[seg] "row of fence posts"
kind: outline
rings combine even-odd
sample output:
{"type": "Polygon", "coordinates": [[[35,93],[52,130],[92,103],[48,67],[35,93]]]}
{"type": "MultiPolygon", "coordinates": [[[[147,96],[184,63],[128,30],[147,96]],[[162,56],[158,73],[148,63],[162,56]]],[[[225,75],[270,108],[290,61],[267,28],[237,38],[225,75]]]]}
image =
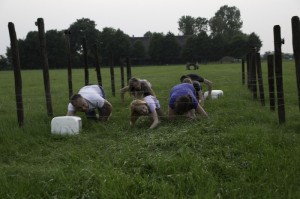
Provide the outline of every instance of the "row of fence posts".
{"type": "MultiPolygon", "coordinates": [[[[8,22],[8,26],[11,44],[12,57],[13,71],[14,69],[15,89],[18,123],[20,127],[24,125],[24,113],[22,91],[22,87],[21,66],[19,57],[19,53],[18,42],[14,25],[12,22],[8,22]]],[[[40,51],[42,62],[45,94],[46,98],[47,114],[52,117],[53,113],[50,87],[49,70],[46,42],[45,33],[44,22],[42,18],[38,18],[36,23],[35,23],[38,28],[39,39],[40,45],[40,51]]],[[[66,43],[68,62],[67,72],[68,78],[68,95],[70,99],[73,94],[72,77],[72,59],[70,43],[70,37],[71,33],[68,29],[63,33],[65,33],[66,39],[66,43]]],[[[84,36],[82,39],[82,44],[84,60],[84,84],[87,85],[89,84],[88,57],[88,51],[87,46],[86,39],[84,36]]],[[[92,50],[95,57],[95,65],[97,77],[98,85],[102,85],[102,80],[100,67],[100,63],[98,53],[98,49],[97,44],[94,44],[92,50]]],[[[111,53],[110,62],[110,69],[111,83],[112,95],[115,96],[115,83],[114,70],[113,53],[111,53]]],[[[121,84],[122,89],[125,85],[124,74],[124,60],[120,60],[121,84]]],[[[126,57],[126,61],[127,83],[131,76],[131,65],[129,57],[126,57]]]]}
{"type": "MultiPolygon", "coordinates": [[[[281,37],[281,29],[279,25],[275,25],[273,29],[274,39],[274,55],[268,55],[267,61],[268,69],[268,80],[269,90],[270,110],[275,112],[275,92],[274,85],[275,81],[274,76],[274,70],[275,68],[276,86],[277,100],[277,104],[279,123],[285,123],[285,112],[284,95],[283,86],[282,63],[282,54],[281,47],[284,41],[281,37]]],[[[254,47],[251,52],[246,55],[247,73],[247,84],[248,88],[252,93],[253,99],[255,100],[258,98],[257,93],[257,81],[258,83],[261,105],[265,107],[265,99],[262,74],[260,53],[259,54],[254,47]]],[[[292,23],[292,36],[294,56],[295,62],[298,96],[299,106],[300,111],[300,24],[298,16],[294,16],[291,21],[292,23]]],[[[246,61],[242,60],[242,84],[245,85],[245,62],[246,61]]]]}

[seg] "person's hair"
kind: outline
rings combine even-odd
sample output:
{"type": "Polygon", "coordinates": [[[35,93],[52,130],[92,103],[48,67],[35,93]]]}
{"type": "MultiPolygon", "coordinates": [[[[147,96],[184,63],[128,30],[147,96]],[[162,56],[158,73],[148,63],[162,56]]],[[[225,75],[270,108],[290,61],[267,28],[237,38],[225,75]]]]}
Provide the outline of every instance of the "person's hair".
{"type": "Polygon", "coordinates": [[[129,87],[129,91],[131,92],[136,91],[136,88],[133,87],[133,83],[139,83],[140,85],[140,80],[138,78],[134,78],[134,77],[130,79],[129,79],[128,83],[129,87]]]}
{"type": "Polygon", "coordinates": [[[149,87],[148,83],[143,81],[142,83],[141,81],[141,90],[143,93],[143,97],[150,95],[156,96],[155,95],[155,94],[152,88],[150,88],[150,85],[149,87]]]}
{"type": "Polygon", "coordinates": [[[70,99],[70,103],[74,106],[76,106],[74,104],[76,103],[78,99],[82,98],[83,97],[79,94],[76,94],[72,95],[70,99]]]}
{"type": "Polygon", "coordinates": [[[184,79],[189,78],[190,78],[190,77],[186,75],[182,75],[180,78],[180,82],[183,82],[184,79]]]}
{"type": "Polygon", "coordinates": [[[191,78],[187,77],[183,79],[182,82],[182,83],[186,83],[193,84],[193,80],[192,82],[191,78]]]}
{"type": "Polygon", "coordinates": [[[174,110],[175,114],[180,115],[182,115],[192,109],[193,109],[193,104],[192,99],[189,95],[185,95],[183,96],[182,96],[176,99],[175,104],[174,110]]]}
{"type": "Polygon", "coordinates": [[[147,103],[146,102],[142,100],[136,99],[137,100],[133,100],[130,105],[131,112],[131,116],[139,116],[140,114],[138,111],[138,107],[142,105],[146,105],[148,107],[147,103]]]}
{"type": "Polygon", "coordinates": [[[141,81],[140,79],[134,77],[130,79],[128,83],[130,95],[136,97],[136,98],[140,98],[150,95],[156,96],[154,92],[145,81],[141,81]],[[139,89],[138,89],[132,85],[135,83],[136,83],[141,86],[140,87],[139,89]]]}

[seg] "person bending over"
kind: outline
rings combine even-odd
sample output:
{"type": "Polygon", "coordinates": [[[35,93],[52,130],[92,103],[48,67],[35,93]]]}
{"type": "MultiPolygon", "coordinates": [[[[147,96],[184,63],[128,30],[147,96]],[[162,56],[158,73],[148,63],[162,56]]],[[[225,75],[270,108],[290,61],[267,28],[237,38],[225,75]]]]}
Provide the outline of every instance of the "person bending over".
{"type": "Polygon", "coordinates": [[[155,96],[149,95],[145,97],[142,100],[138,99],[133,100],[130,105],[131,112],[130,123],[133,127],[140,116],[149,116],[152,122],[150,129],[156,128],[160,121],[159,122],[159,117],[163,117],[163,113],[160,107],[160,106],[159,102],[155,96]]]}
{"type": "Polygon", "coordinates": [[[90,119],[102,121],[107,121],[111,115],[112,113],[112,105],[105,99],[105,95],[104,91],[102,87],[98,85],[89,85],[81,88],[78,93],[73,95],[70,99],[70,101],[68,105],[68,109],[67,116],[74,116],[77,111],[81,112],[85,112],[86,115],[88,119],[90,119]],[[98,112],[98,114],[96,114],[96,109],[98,112]]]}
{"type": "Polygon", "coordinates": [[[211,81],[204,78],[196,74],[189,74],[181,76],[180,81],[182,84],[184,81],[184,79],[189,78],[192,80],[192,83],[197,92],[197,97],[200,102],[201,105],[204,106],[204,98],[202,84],[203,82],[208,88],[208,95],[207,97],[208,99],[211,98],[212,86],[213,83],[211,81]]]}
{"type": "Polygon", "coordinates": [[[134,99],[141,99],[149,95],[155,96],[155,94],[151,87],[152,86],[150,82],[148,80],[135,78],[134,77],[130,79],[128,83],[128,86],[123,87],[120,91],[121,95],[121,99],[123,103],[124,101],[124,94],[127,92],[129,92],[130,96],[134,99]]]}
{"type": "Polygon", "coordinates": [[[200,104],[196,97],[196,91],[194,87],[189,83],[184,83],[176,85],[171,89],[168,110],[168,115],[169,119],[173,119],[175,115],[184,115],[189,119],[193,119],[197,117],[197,115],[199,115],[207,117],[208,115],[200,104]]]}

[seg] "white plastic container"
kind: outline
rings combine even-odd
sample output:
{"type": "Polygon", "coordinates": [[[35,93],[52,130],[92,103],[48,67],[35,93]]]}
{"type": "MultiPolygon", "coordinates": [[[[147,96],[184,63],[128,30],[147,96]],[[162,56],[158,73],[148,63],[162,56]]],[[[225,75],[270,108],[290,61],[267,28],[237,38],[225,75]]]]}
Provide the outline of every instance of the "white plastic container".
{"type": "Polygon", "coordinates": [[[82,127],[82,122],[80,117],[74,116],[60,116],[58,117],[54,117],[51,121],[51,133],[55,134],[66,135],[70,135],[79,134],[80,131],[82,127]]]}
{"type": "MultiPolygon", "coordinates": [[[[219,99],[222,95],[223,97],[223,91],[221,90],[212,90],[211,94],[211,98],[214,99],[219,99]]],[[[206,99],[208,95],[208,91],[207,90],[204,94],[204,96],[206,99]]]]}

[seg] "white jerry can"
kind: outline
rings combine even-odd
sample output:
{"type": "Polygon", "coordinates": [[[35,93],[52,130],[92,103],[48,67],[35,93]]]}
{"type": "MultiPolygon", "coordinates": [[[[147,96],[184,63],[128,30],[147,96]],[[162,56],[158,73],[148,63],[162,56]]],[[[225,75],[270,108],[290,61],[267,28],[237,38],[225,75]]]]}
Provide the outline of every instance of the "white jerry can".
{"type": "Polygon", "coordinates": [[[82,122],[80,117],[74,116],[61,116],[57,117],[54,117],[51,121],[51,133],[55,134],[66,135],[71,135],[78,134],[82,127],[82,122]]]}
{"type": "MultiPolygon", "coordinates": [[[[222,95],[223,97],[223,91],[221,90],[212,90],[211,93],[211,98],[213,99],[217,99],[221,97],[222,95]]],[[[204,96],[206,99],[208,95],[208,91],[207,90],[204,94],[204,96]]]]}

